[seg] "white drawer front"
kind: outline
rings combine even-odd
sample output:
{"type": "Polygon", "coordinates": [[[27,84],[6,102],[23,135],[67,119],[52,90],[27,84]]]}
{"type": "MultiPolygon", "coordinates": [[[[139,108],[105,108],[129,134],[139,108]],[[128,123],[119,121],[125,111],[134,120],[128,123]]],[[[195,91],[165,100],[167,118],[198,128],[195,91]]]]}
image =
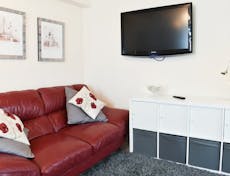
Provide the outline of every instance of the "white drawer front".
{"type": "Polygon", "coordinates": [[[164,104],[160,105],[159,120],[159,131],[165,133],[179,135],[186,136],[187,134],[187,128],[188,112],[188,108],[187,106],[171,105],[162,105],[164,104]]]}
{"type": "Polygon", "coordinates": [[[222,127],[223,117],[223,113],[222,109],[213,108],[199,107],[191,107],[191,112],[190,131],[190,136],[192,137],[206,139],[211,140],[215,140],[220,141],[222,138],[222,127]]]}
{"type": "Polygon", "coordinates": [[[157,118],[156,107],[157,105],[153,103],[143,102],[132,102],[132,116],[133,128],[135,128],[152,131],[157,131],[157,118]]]}
{"type": "Polygon", "coordinates": [[[230,143],[230,110],[226,110],[225,112],[225,116],[224,131],[224,141],[230,143]]]}

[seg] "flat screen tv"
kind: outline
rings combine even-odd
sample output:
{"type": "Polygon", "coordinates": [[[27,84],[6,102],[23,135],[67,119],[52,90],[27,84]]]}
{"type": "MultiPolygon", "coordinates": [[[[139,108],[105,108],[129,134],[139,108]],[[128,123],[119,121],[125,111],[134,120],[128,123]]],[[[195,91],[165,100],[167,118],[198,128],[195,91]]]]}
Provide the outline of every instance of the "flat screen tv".
{"type": "Polygon", "coordinates": [[[180,4],[161,7],[140,10],[121,13],[121,41],[122,49],[121,51],[122,55],[141,56],[156,56],[177,54],[190,53],[192,52],[192,3],[186,3],[184,4],[180,4]]]}

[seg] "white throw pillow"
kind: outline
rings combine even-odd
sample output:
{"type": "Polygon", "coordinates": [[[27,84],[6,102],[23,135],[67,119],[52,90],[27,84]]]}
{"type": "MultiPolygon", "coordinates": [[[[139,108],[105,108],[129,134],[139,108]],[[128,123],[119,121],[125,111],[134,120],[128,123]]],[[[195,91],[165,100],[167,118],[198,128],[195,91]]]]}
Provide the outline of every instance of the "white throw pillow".
{"type": "Polygon", "coordinates": [[[0,109],[0,137],[2,137],[10,139],[30,145],[30,144],[24,132],[24,126],[22,122],[19,117],[13,114],[6,112],[2,109],[0,109]]]}
{"type": "Polygon", "coordinates": [[[70,103],[81,108],[81,109],[93,119],[95,119],[101,110],[104,106],[104,103],[97,99],[86,87],[82,87],[80,91],[73,96],[69,101],[69,103],[70,103]]]}

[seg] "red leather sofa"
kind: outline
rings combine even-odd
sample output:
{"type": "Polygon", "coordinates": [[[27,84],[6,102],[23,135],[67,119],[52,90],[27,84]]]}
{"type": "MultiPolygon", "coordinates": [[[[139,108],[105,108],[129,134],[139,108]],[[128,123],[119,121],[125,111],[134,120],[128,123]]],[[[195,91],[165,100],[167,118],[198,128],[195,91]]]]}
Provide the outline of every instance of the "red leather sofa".
{"type": "MultiPolygon", "coordinates": [[[[120,148],[124,141],[128,130],[128,110],[114,109],[115,108],[104,107],[103,111],[108,118],[108,122],[99,122],[76,125],[67,125],[66,101],[65,97],[64,86],[59,86],[57,87],[41,88],[37,90],[32,90],[16,91],[4,93],[0,93],[0,107],[19,116],[24,123],[25,127],[29,129],[29,138],[32,151],[35,155],[35,159],[28,159],[14,155],[0,153],[0,176],[76,176],[92,166],[113,152],[120,148]]],[[[72,85],[74,89],[79,90],[83,86],[82,84],[72,85]]]]}

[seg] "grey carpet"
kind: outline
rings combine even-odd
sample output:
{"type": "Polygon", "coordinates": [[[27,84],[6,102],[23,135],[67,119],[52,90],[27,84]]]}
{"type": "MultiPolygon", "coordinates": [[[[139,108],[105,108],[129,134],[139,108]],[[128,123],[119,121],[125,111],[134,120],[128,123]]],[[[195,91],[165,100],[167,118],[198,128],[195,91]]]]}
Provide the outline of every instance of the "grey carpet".
{"type": "Polygon", "coordinates": [[[126,151],[118,151],[95,166],[81,175],[82,176],[221,176],[207,171],[196,169],[183,165],[170,162],[163,160],[159,160],[155,159],[152,157],[148,157],[140,154],[130,153],[126,151]]]}

